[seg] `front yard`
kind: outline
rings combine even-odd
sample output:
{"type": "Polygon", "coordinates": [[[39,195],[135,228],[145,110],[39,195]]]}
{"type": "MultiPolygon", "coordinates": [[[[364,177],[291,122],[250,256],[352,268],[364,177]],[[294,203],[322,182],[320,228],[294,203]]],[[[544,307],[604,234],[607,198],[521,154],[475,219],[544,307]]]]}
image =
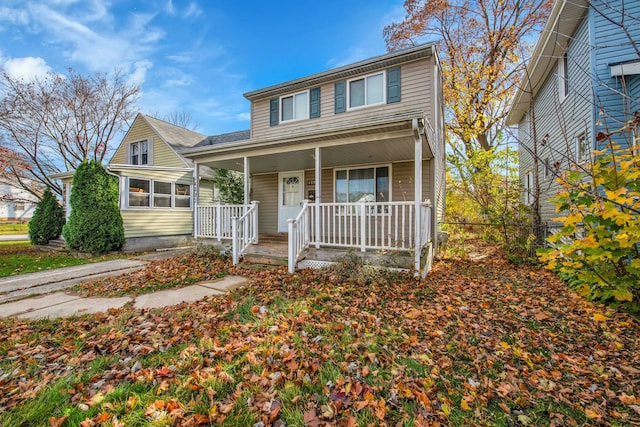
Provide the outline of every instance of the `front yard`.
{"type": "MultiPolygon", "coordinates": [[[[252,285],[228,295],[157,310],[115,310],[110,313],[56,321],[0,320],[0,425],[128,426],[141,425],[321,426],[542,425],[639,425],[640,419],[640,327],[635,319],[585,301],[547,272],[536,267],[507,265],[504,253],[492,246],[482,247],[483,258],[455,258],[439,261],[426,280],[418,281],[407,275],[386,275],[374,270],[350,265],[324,272],[306,270],[290,276],[283,269],[266,271],[236,268],[222,263],[210,266],[219,274],[237,274],[252,277],[252,285]]],[[[128,292],[115,283],[103,283],[101,293],[128,292]]]]}

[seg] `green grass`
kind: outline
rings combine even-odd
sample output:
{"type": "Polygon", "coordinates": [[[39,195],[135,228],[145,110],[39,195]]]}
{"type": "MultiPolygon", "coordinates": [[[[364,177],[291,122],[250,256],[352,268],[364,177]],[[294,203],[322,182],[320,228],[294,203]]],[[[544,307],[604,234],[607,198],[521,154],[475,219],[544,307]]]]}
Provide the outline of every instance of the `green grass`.
{"type": "Polygon", "coordinates": [[[0,223],[0,235],[23,234],[28,234],[28,224],[12,224],[0,223]]]}
{"type": "Polygon", "coordinates": [[[31,272],[43,271],[65,267],[90,263],[114,258],[114,256],[104,257],[82,258],[78,258],[66,253],[48,252],[34,248],[30,243],[20,242],[0,242],[0,277],[4,277],[31,272]]]}

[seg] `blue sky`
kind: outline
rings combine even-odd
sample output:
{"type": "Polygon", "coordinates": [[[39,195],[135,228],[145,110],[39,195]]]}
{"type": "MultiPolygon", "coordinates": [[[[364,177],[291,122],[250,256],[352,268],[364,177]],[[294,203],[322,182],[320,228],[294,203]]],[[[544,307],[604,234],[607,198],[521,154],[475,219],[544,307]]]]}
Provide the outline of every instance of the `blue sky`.
{"type": "Polygon", "coordinates": [[[68,66],[81,73],[110,72],[117,68],[125,72],[130,79],[140,84],[142,89],[139,107],[142,112],[163,116],[173,112],[187,112],[199,126],[196,130],[207,135],[249,128],[249,102],[241,95],[246,92],[382,54],[386,51],[382,35],[383,26],[403,18],[402,0],[248,1],[209,1],[153,0],[149,1],[103,0],[0,0],[0,68],[13,74],[27,77],[50,71],[61,72],[68,66]]]}

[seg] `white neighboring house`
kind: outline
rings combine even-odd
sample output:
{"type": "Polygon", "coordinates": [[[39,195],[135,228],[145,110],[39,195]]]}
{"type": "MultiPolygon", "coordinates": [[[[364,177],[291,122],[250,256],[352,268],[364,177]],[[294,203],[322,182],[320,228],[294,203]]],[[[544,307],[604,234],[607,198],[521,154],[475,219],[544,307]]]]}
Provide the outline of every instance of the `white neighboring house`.
{"type": "Polygon", "coordinates": [[[5,182],[0,182],[0,220],[22,220],[26,221],[32,218],[38,200],[35,196],[16,185],[5,182]]]}

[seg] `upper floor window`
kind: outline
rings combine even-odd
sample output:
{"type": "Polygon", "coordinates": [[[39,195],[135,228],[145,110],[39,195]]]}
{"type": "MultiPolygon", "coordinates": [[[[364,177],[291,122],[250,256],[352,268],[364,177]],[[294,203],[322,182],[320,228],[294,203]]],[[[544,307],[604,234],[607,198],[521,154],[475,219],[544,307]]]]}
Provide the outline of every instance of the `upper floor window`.
{"type": "Polygon", "coordinates": [[[586,159],[588,153],[587,152],[588,147],[587,146],[587,139],[585,133],[582,133],[576,137],[575,146],[575,155],[576,163],[583,163],[586,159]]]}
{"type": "Polygon", "coordinates": [[[283,122],[293,120],[309,119],[309,92],[306,91],[292,95],[286,96],[280,98],[281,106],[281,121],[283,122]]]}
{"type": "Polygon", "coordinates": [[[384,73],[379,73],[348,81],[348,104],[350,109],[365,106],[379,104],[385,102],[385,88],[384,73]]]}
{"type": "Polygon", "coordinates": [[[149,165],[149,145],[148,141],[140,141],[129,144],[130,156],[130,164],[135,165],[149,165]]]}
{"type": "Polygon", "coordinates": [[[566,51],[558,61],[558,75],[559,93],[559,97],[560,101],[564,100],[567,96],[569,92],[568,67],[568,58],[566,51]]]}

